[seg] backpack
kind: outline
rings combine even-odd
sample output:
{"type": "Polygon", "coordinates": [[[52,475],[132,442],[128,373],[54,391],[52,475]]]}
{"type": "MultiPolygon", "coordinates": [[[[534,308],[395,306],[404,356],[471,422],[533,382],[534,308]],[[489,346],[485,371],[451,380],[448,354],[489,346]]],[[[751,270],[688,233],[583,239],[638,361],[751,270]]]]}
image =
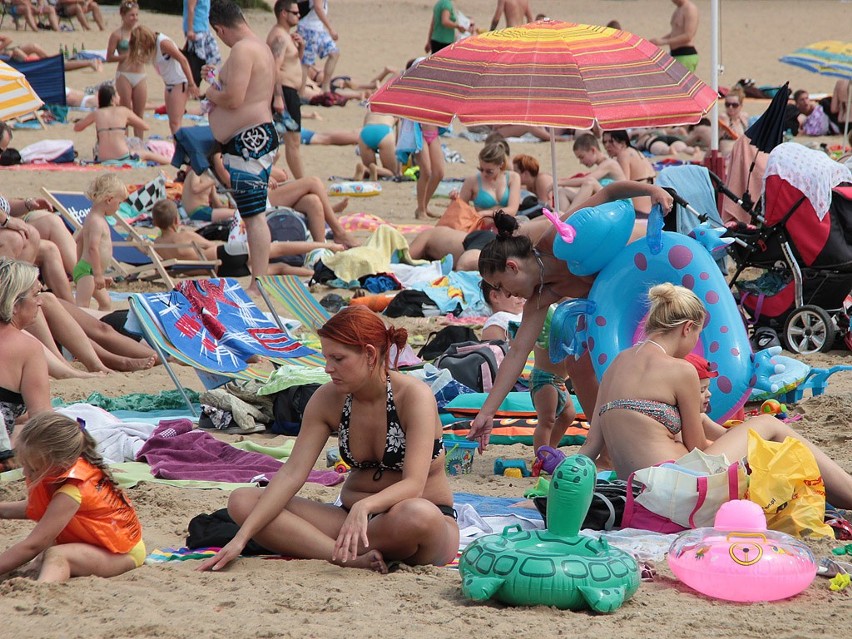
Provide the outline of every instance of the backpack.
{"type": "Polygon", "coordinates": [[[288,388],[273,395],[273,422],[269,428],[274,434],[297,435],[300,430],[303,414],[309,400],[314,393],[321,385],[316,383],[288,387],[288,388]]]}
{"type": "Polygon", "coordinates": [[[435,364],[436,368],[448,369],[455,380],[477,392],[490,392],[500,364],[508,351],[508,343],[499,339],[485,342],[467,342],[451,345],[438,359],[435,364]]]}
{"type": "MultiPolygon", "coordinates": [[[[596,530],[609,530],[620,528],[626,505],[628,485],[624,480],[614,480],[610,481],[598,479],[596,483],[591,504],[581,527],[596,530]]],[[[533,497],[533,501],[546,523],[547,505],[547,497],[533,497]]],[[[631,492],[637,492],[638,488],[631,492]]]]}
{"type": "MultiPolygon", "coordinates": [[[[267,213],[267,223],[269,227],[272,241],[306,241],[310,237],[302,215],[290,208],[281,208],[267,213]]],[[[289,255],[270,259],[270,263],[286,263],[293,266],[304,266],[305,255],[289,255]]]]}
{"type": "Polygon", "coordinates": [[[472,328],[464,326],[451,325],[445,327],[438,331],[434,331],[429,334],[424,345],[418,353],[419,357],[425,360],[431,361],[443,354],[451,345],[463,342],[472,342],[477,341],[477,336],[475,332],[472,328]]]}

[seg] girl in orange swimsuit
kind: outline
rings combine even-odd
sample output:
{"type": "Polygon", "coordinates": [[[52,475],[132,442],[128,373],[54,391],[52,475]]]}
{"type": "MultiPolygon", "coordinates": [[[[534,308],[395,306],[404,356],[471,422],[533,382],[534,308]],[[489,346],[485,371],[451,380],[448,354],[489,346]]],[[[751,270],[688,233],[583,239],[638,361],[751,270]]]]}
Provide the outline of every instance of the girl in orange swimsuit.
{"type": "Polygon", "coordinates": [[[18,435],[16,451],[27,482],[28,498],[22,501],[0,503],[0,519],[32,519],[38,523],[29,536],[0,554],[0,576],[42,555],[38,580],[44,582],[60,582],[76,576],[116,576],[142,565],[146,556],[140,523],[133,507],[113,479],[102,457],[97,453],[95,440],[85,431],[85,425],[59,414],[47,412],[30,419],[18,435]]]}

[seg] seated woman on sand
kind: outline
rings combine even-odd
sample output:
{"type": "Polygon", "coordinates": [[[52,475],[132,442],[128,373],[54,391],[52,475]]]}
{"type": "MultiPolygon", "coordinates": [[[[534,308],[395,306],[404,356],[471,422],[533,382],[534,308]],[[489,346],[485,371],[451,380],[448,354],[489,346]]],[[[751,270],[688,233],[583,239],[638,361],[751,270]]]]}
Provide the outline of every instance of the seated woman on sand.
{"type": "Polygon", "coordinates": [[[4,425],[0,432],[0,469],[5,470],[14,467],[12,443],[15,426],[28,418],[51,409],[48,367],[40,344],[22,330],[32,323],[38,312],[40,304],[39,295],[41,288],[38,269],[33,265],[16,260],[0,258],[0,360],[3,364],[0,368],[0,417],[4,425]]]}
{"type": "Polygon", "coordinates": [[[400,561],[410,565],[445,565],[455,557],[460,539],[452,493],[446,475],[441,426],[434,397],[427,384],[391,369],[388,352],[393,344],[401,352],[408,338],[405,329],[386,327],[381,318],[361,305],[342,309],[318,331],[331,382],[321,386],[309,400],[292,454],[265,489],[245,488],[235,490],[229,498],[228,512],[241,526],[234,539],[211,558],[202,563],[197,570],[219,570],[238,557],[249,540],[254,539],[268,549],[291,557],[326,560],[341,566],[367,568],[386,574],[389,562],[400,561]],[[352,467],[341,491],[339,505],[322,503],[296,496],[333,433],[338,433],[341,458],[352,467]]]}
{"type": "Polygon", "coordinates": [[[486,144],[479,154],[478,173],[465,179],[460,190],[450,192],[450,199],[470,203],[483,218],[492,218],[495,211],[500,210],[509,215],[516,215],[520,202],[520,176],[510,169],[508,158],[508,145],[503,141],[486,144]]]}
{"type": "MultiPolygon", "coordinates": [[[[627,132],[622,130],[604,132],[602,138],[603,143],[608,155],[616,160],[624,173],[626,179],[642,183],[654,184],[656,172],[649,160],[632,146],[627,132]]],[[[651,204],[649,198],[634,198],[633,203],[637,214],[646,216],[650,212],[651,204]]]]}
{"type": "Polygon", "coordinates": [[[731,461],[747,455],[747,433],[754,429],[763,439],[780,442],[789,437],[802,441],[813,453],[825,483],[827,498],[833,505],[843,508],[852,507],[852,477],[817,447],[772,415],[761,415],[724,431],[712,424],[704,425],[702,414],[702,396],[698,374],[694,366],[684,359],[696,346],[708,312],[696,295],[687,288],[665,283],[652,287],[649,292],[650,308],[644,327],[647,338],[619,354],[607,369],[602,378],[587,440],[578,452],[595,459],[605,445],[619,478],[626,479],[632,472],[680,457],[696,448],[711,454],[723,454],[731,461]]]}
{"type": "Polygon", "coordinates": [[[93,158],[95,162],[119,164],[135,160],[150,161],[162,164],[170,164],[171,159],[140,146],[131,149],[126,134],[128,126],[133,126],[137,130],[148,130],[149,126],[143,120],[127,107],[119,105],[115,88],[110,85],[102,85],[98,90],[98,108],[74,124],[74,132],[82,131],[92,124],[95,123],[97,140],[93,149],[93,158]]]}

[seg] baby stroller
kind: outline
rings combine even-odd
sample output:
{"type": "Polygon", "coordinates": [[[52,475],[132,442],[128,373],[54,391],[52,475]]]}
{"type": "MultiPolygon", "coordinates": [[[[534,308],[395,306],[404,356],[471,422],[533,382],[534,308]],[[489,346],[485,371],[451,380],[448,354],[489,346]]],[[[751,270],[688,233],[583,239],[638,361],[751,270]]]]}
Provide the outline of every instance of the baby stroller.
{"type": "Polygon", "coordinates": [[[755,327],[768,326],[780,332],[785,347],[794,353],[807,354],[828,351],[833,347],[836,337],[849,332],[849,318],[843,305],[852,288],[852,174],[849,169],[833,161],[823,153],[794,143],[778,145],[770,154],[766,169],[762,199],[763,211],[752,213],[753,225],[739,225],[729,230],[728,234],[745,242],[731,245],[729,253],[737,265],[731,281],[739,294],[741,304],[755,327]],[[760,269],[764,272],[754,279],[739,279],[749,267],[760,269]]]}

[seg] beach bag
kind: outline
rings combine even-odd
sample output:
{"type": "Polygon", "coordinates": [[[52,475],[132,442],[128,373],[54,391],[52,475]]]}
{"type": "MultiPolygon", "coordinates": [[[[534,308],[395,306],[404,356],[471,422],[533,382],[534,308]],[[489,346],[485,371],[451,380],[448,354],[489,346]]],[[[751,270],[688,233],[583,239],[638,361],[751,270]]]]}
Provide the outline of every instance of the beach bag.
{"type": "Polygon", "coordinates": [[[474,330],[470,327],[454,325],[450,325],[428,335],[425,343],[418,353],[418,356],[425,360],[434,360],[445,352],[451,345],[464,342],[469,343],[477,341],[477,336],[474,330]]]}
{"type": "MultiPolygon", "coordinates": [[[[203,513],[192,518],[189,523],[186,544],[189,549],[210,548],[220,548],[226,545],[235,537],[240,527],[230,516],[226,507],[209,514],[203,513]]],[[[272,555],[277,553],[268,550],[253,540],[250,540],[241,553],[245,556],[256,555],[272,555]]]]}
{"type": "Polygon", "coordinates": [[[321,385],[317,383],[306,384],[291,386],[273,395],[273,422],[269,429],[275,434],[294,436],[299,433],[304,412],[309,400],[321,385]]]}
{"type": "Polygon", "coordinates": [[[224,250],[230,255],[235,256],[248,254],[248,239],[245,224],[238,211],[235,213],[230,223],[230,227],[227,240],[224,246],[224,250]]]}
{"type": "Polygon", "coordinates": [[[452,201],[436,224],[436,226],[444,226],[468,232],[482,228],[485,226],[482,216],[476,211],[472,205],[459,199],[456,199],[452,201]]]}
{"type": "Polygon", "coordinates": [[[748,463],[751,470],[751,478],[746,498],[760,505],[765,513],[769,529],[800,537],[821,537],[834,538],[832,528],[824,523],[825,509],[825,487],[818,466],[812,453],[804,443],[789,436],[782,442],[766,441],[753,430],[748,431],[748,463]]]}
{"type": "Polygon", "coordinates": [[[628,491],[622,526],[666,533],[679,532],[686,529],[713,526],[716,513],[721,505],[727,501],[745,498],[748,482],[748,475],[743,462],[728,463],[724,455],[708,455],[697,448],[674,462],[666,462],[631,473],[627,482],[632,485],[638,484],[638,494],[628,491]]]}
{"type": "Polygon", "coordinates": [[[452,344],[438,359],[435,363],[435,367],[449,370],[455,380],[477,392],[489,392],[492,387],[500,365],[508,351],[508,343],[502,340],[493,340],[485,342],[466,342],[458,344],[452,344]]]}

